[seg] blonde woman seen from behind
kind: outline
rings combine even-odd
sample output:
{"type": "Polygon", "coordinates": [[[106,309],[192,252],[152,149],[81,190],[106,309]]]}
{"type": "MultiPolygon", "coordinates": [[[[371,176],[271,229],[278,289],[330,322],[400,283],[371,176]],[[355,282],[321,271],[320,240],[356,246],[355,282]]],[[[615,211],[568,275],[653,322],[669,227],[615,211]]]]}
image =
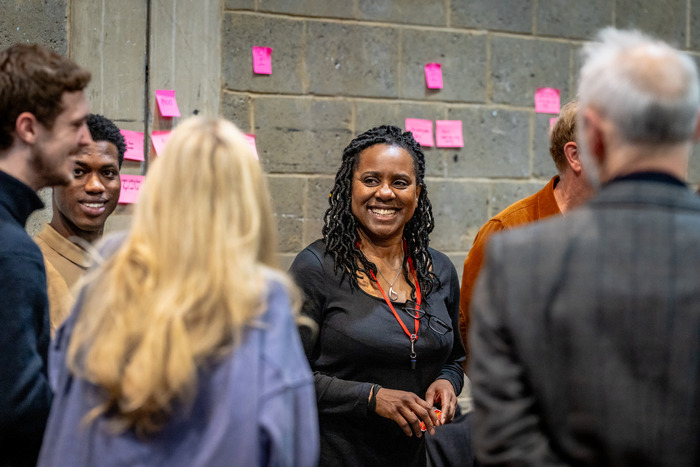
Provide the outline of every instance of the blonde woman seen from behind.
{"type": "Polygon", "coordinates": [[[87,277],[71,316],[57,334],[51,358],[55,397],[38,465],[161,465],[176,466],[263,465],[296,466],[316,465],[318,454],[318,431],[313,382],[295,327],[290,295],[293,287],[283,274],[275,270],[275,229],[264,175],[243,135],[231,122],[194,117],[177,126],[165,150],[149,172],[128,234],[107,239],[100,252],[108,258],[87,277]]]}

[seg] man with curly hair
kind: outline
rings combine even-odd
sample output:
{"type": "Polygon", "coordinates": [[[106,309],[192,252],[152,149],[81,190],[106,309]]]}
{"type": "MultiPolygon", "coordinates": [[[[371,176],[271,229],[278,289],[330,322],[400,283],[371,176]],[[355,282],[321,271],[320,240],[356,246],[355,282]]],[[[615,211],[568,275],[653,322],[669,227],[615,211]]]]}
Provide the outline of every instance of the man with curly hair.
{"type": "Polygon", "coordinates": [[[69,185],[53,188],[53,218],[35,238],[44,256],[46,270],[50,312],[51,329],[52,335],[69,314],[73,299],[72,287],[85,273],[93,261],[86,248],[103,236],[105,222],[117,206],[121,186],[119,173],[126,146],[118,127],[110,120],[100,115],[90,114],[86,122],[94,142],[83,148],[73,157],[72,166],[73,180],[69,185]]]}

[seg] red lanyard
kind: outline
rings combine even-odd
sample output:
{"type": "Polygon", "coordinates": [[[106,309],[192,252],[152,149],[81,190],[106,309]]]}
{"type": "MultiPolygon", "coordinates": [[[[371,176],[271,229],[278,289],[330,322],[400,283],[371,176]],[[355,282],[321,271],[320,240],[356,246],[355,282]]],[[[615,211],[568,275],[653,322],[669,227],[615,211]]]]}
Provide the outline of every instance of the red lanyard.
{"type": "Polygon", "coordinates": [[[385,300],[394,315],[394,316],[410,340],[411,346],[411,351],[409,355],[411,362],[411,368],[415,370],[416,362],[416,356],[414,344],[417,339],[417,335],[419,328],[418,310],[420,309],[421,297],[420,287],[413,265],[412,259],[408,257],[409,268],[413,277],[416,288],[416,296],[417,300],[416,313],[414,317],[414,333],[411,334],[404,323],[400,318],[391,302],[379,283],[374,273],[370,269],[370,274],[377,285],[385,300]]]}

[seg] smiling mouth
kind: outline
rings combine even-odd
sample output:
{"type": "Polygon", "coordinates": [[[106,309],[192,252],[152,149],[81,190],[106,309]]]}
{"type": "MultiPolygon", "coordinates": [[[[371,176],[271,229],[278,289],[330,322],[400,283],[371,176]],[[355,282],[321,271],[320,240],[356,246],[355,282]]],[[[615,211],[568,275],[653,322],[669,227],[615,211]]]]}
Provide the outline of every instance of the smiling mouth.
{"type": "Polygon", "coordinates": [[[398,212],[398,209],[392,208],[370,208],[370,211],[375,215],[379,217],[390,217],[394,215],[398,212]]]}
{"type": "Polygon", "coordinates": [[[104,202],[85,202],[80,203],[89,208],[96,209],[98,209],[103,207],[106,205],[106,201],[104,202]]]}
{"type": "Polygon", "coordinates": [[[107,206],[108,201],[102,201],[98,202],[81,202],[79,203],[82,207],[84,213],[89,216],[101,216],[106,212],[107,206]]]}

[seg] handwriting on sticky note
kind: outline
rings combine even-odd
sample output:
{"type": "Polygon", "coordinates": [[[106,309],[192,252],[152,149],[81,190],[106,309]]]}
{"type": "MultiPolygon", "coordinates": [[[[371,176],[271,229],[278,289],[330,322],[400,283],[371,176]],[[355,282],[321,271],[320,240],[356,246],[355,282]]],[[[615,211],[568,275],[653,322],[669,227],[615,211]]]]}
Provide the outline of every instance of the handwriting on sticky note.
{"type": "Polygon", "coordinates": [[[462,120],[436,120],[436,147],[455,148],[464,147],[462,128],[462,120]]]}
{"type": "Polygon", "coordinates": [[[138,175],[120,175],[121,183],[121,188],[118,203],[123,204],[130,204],[136,202],[145,178],[144,176],[138,175]]]}
{"type": "Polygon", "coordinates": [[[421,146],[428,147],[432,147],[434,144],[432,120],[405,118],[405,130],[411,132],[414,138],[421,146]]]}
{"type": "Polygon", "coordinates": [[[425,70],[426,84],[428,88],[433,89],[439,89],[443,88],[443,80],[441,67],[441,63],[429,63],[425,65],[425,70]]]}
{"type": "Polygon", "coordinates": [[[162,154],[165,147],[171,135],[171,131],[153,131],[151,134],[151,140],[155,150],[158,155],[162,154]]]}
{"type": "Polygon", "coordinates": [[[259,158],[257,150],[256,145],[255,135],[251,134],[244,134],[245,137],[248,142],[252,148],[256,159],[260,159],[259,158]]]}
{"type": "Polygon", "coordinates": [[[156,90],[156,100],[162,117],[180,117],[180,113],[176,99],[174,90],[156,90]]]}
{"type": "Polygon", "coordinates": [[[252,51],[253,59],[253,70],[255,74],[262,74],[271,75],[271,60],[272,48],[268,47],[262,47],[254,46],[252,51]]]}
{"type": "Polygon", "coordinates": [[[124,154],[124,158],[130,160],[141,161],[145,161],[143,148],[144,138],[144,134],[145,133],[127,130],[120,130],[120,132],[124,138],[126,146],[126,150],[124,154]]]}
{"type": "Polygon", "coordinates": [[[545,113],[558,114],[560,111],[560,90],[553,88],[537,88],[535,95],[535,113],[545,113]]]}

